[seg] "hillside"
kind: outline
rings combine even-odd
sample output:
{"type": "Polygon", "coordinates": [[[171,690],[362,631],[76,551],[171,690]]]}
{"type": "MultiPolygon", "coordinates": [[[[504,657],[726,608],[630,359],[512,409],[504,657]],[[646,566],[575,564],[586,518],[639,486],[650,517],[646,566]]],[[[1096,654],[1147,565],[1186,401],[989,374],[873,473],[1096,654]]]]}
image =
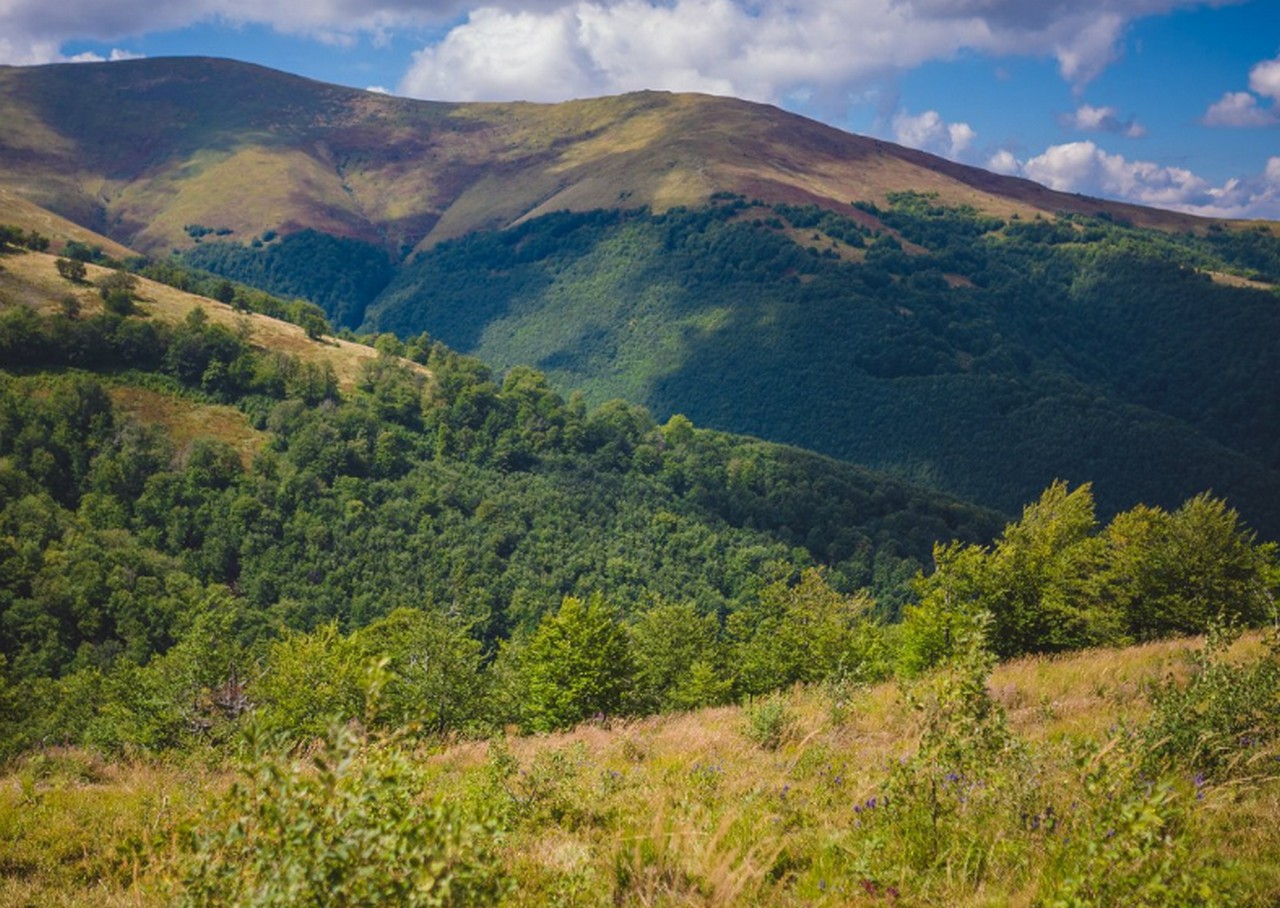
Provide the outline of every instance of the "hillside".
{"type": "Polygon", "coordinates": [[[1223,224],[1059,193],[835,129],[765,106],[709,96],[645,93],[552,105],[427,103],[337,88],[231,61],[171,58],[94,66],[0,69],[0,186],[23,224],[42,210],[151,256],[156,267],[173,260],[321,306],[336,327],[429,336],[502,372],[525,364],[540,369],[561,396],[579,389],[590,406],[618,397],[645,406],[660,422],[680,413],[707,427],[756,436],[862,464],[1010,514],[1056,479],[1093,482],[1104,515],[1144,502],[1169,508],[1207,488],[1225,497],[1266,537],[1280,536],[1280,325],[1275,290],[1280,277],[1280,244],[1271,225],[1223,224]]]}
{"type": "MultiPolygon", "coordinates": [[[[1147,231],[1101,219],[1003,220],[943,205],[931,197],[903,193],[882,207],[865,206],[881,227],[819,210],[720,200],[715,207],[661,215],[561,214],[443,244],[407,264],[367,311],[365,327],[409,335],[422,330],[501,369],[526,362],[545,370],[556,388],[581,388],[590,402],[620,395],[643,403],[660,417],[679,411],[700,424],[779,440],[909,477],[1010,513],[1056,478],[1091,479],[1107,513],[1141,502],[1171,506],[1206,487],[1228,497],[1266,536],[1280,535],[1280,311],[1273,283],[1280,279],[1280,242],[1259,233],[1212,232],[1203,238],[1147,231]],[[1227,284],[1225,271],[1261,279],[1227,284]]],[[[236,273],[231,256],[219,261],[209,246],[198,261],[236,273]]]]}
{"type": "MultiPolygon", "coordinates": [[[[154,761],[107,763],[89,751],[50,748],[0,778],[0,902],[75,906],[199,904],[200,885],[226,898],[238,880],[275,892],[304,867],[328,869],[327,886],[350,886],[353,869],[391,888],[409,863],[449,845],[449,862],[439,870],[462,893],[481,891],[485,903],[508,905],[1050,905],[1156,904],[1266,906],[1280,898],[1277,852],[1274,711],[1270,735],[1240,749],[1229,769],[1206,774],[1189,749],[1165,764],[1142,764],[1172,700],[1165,678],[1194,676],[1196,640],[1009,663],[994,669],[976,705],[993,709],[1005,736],[986,741],[962,708],[951,715],[949,759],[930,773],[928,732],[938,706],[914,705],[897,685],[795,689],[778,701],[780,738],[770,744],[760,708],[725,707],[629,722],[591,723],[555,735],[456,742],[429,748],[347,739],[314,759],[359,753],[329,770],[261,753],[242,770],[154,761]],[[436,837],[412,838],[394,808],[407,791],[431,793],[414,818],[436,837]],[[239,849],[227,826],[236,820],[259,853],[239,849]],[[392,860],[369,840],[376,831],[400,845],[392,860]],[[344,861],[337,842],[362,844],[359,861],[344,861]],[[206,837],[194,853],[180,831],[191,825],[206,837]],[[340,806],[343,826],[333,830],[323,811],[340,806]],[[249,798],[227,793],[233,780],[247,787],[249,798]],[[972,764],[995,749],[1000,760],[972,764]]],[[[1200,685],[1193,697],[1211,712],[1228,690],[1200,685]]],[[[1261,651],[1255,637],[1236,646],[1233,660],[1256,660],[1261,651]]],[[[920,697],[945,686],[936,679],[907,688],[920,697]]],[[[1219,715],[1199,727],[1214,741],[1219,715]]]]}
{"type": "Polygon", "coordinates": [[[1204,228],[1195,218],[1054,192],[1026,181],[1002,177],[887,143],[854,136],[774,108],[725,98],[650,92],[560,104],[453,104],[411,101],[326,85],[235,61],[179,58],[24,68],[0,68],[0,114],[7,126],[0,140],[0,186],[143,253],[160,254],[194,245],[188,227],[204,227],[246,243],[268,230],[286,233],[308,228],[381,246],[395,256],[480,229],[501,228],[554,211],[701,205],[721,191],[783,203],[814,203],[848,214],[851,200],[883,202],[890,191],[932,191],[951,204],[969,204],[1001,216],[1071,211],[1106,214],[1166,229],[1204,228]]]}
{"type": "MultiPolygon", "coordinates": [[[[560,399],[533,370],[512,370],[497,384],[485,367],[430,341],[405,346],[385,337],[376,349],[330,338],[312,339],[300,328],[141,279],[133,289],[130,316],[105,311],[100,291],[121,273],[91,265],[81,283],[60,277],[52,255],[13,252],[0,257],[0,553],[8,565],[0,592],[0,671],[14,683],[40,684],[118,665],[143,664],[179,642],[206,598],[233,609],[245,641],[260,646],[287,629],[308,631],[333,620],[352,631],[407,605],[451,615],[490,650],[509,637],[527,633],[567,595],[605,594],[628,614],[658,600],[689,603],[702,615],[722,616],[754,601],[762,587],[820,564],[839,590],[874,588],[883,614],[895,613],[937,541],[989,539],[1000,525],[995,514],[866,470],[784,446],[702,430],[679,418],[659,427],[645,412],[617,400],[590,413],[579,399],[560,399]]],[[[56,725],[62,721],[41,690],[32,707],[56,725]]]]}

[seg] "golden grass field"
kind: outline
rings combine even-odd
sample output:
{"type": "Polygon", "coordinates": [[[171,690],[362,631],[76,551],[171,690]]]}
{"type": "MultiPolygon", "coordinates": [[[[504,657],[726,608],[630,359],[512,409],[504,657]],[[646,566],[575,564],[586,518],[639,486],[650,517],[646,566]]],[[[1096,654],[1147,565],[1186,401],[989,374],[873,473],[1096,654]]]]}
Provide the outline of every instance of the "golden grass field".
{"type": "MultiPolygon", "coordinates": [[[[427,772],[429,794],[471,803],[486,798],[506,808],[500,854],[515,883],[504,905],[1046,905],[1046,879],[1059,872],[1063,843],[1048,834],[998,827],[969,830],[971,864],[960,861],[892,877],[859,868],[858,857],[877,828],[867,805],[884,791],[886,775],[917,747],[921,722],[895,682],[860,689],[846,700],[821,687],[796,688],[784,696],[789,725],[780,745],[771,751],[752,742],[740,706],[580,727],[564,733],[418,746],[413,757],[427,772]],[[494,747],[505,749],[519,771],[494,776],[494,747]]],[[[199,826],[209,803],[228,787],[234,775],[217,755],[109,760],[88,752],[53,749],[10,767],[0,784],[0,906],[152,906],[173,898],[181,830],[199,826]]],[[[988,687],[1031,760],[1037,794],[1066,816],[1083,797],[1080,764],[1072,755],[1093,748],[1093,765],[1106,760],[1121,727],[1145,719],[1147,686],[1182,670],[1192,640],[1017,661],[996,667],[988,687]]],[[[1175,786],[1183,854],[1218,866],[1245,904],[1274,905],[1280,894],[1280,772],[1270,770],[1205,788],[1187,778],[1175,786]]],[[[1259,637],[1237,642],[1235,655],[1257,654],[1259,637]]]]}

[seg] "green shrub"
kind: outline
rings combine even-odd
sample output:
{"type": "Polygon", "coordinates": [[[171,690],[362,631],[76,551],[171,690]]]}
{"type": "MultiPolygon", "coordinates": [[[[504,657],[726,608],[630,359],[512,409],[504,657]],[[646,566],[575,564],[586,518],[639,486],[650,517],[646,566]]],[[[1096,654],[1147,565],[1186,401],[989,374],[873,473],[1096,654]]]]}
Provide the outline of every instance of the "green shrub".
{"type": "Polygon", "coordinates": [[[1227,654],[1239,631],[1219,625],[1210,631],[1204,648],[1191,654],[1192,672],[1189,682],[1180,683],[1171,677],[1152,689],[1153,713],[1143,732],[1145,766],[1152,772],[1178,767],[1191,769],[1201,779],[1215,779],[1254,774],[1257,762],[1268,755],[1271,746],[1280,738],[1280,638],[1273,632],[1267,637],[1265,653],[1244,663],[1232,661],[1227,654]]]}
{"type": "Polygon", "coordinates": [[[507,889],[507,881],[497,862],[495,826],[483,817],[468,816],[459,806],[426,797],[426,781],[420,769],[392,743],[364,741],[348,730],[337,727],[306,762],[292,762],[258,750],[239,781],[216,808],[207,827],[191,837],[180,905],[226,908],[267,908],[271,906],[458,906],[494,904],[507,889]]]}
{"type": "Polygon", "coordinates": [[[749,704],[744,711],[743,733],[754,743],[767,750],[776,750],[787,738],[793,729],[794,719],[784,697],[778,693],[749,704]]]}

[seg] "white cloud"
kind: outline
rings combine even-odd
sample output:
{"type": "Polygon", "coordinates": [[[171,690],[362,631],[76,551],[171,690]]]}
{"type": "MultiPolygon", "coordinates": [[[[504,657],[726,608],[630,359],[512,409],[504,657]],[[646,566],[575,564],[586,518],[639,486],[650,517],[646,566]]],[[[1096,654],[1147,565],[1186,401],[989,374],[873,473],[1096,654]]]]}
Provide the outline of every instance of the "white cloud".
{"type": "Polygon", "coordinates": [[[1268,126],[1278,122],[1275,113],[1260,106],[1256,97],[1248,92],[1228,92],[1208,108],[1203,118],[1203,124],[1210,126],[1241,127],[1268,126]]]}
{"type": "Polygon", "coordinates": [[[1006,149],[1000,149],[988,158],[985,167],[993,172],[1005,175],[1019,175],[1022,166],[1014,154],[1006,149]]]}
{"type": "Polygon", "coordinates": [[[1249,76],[1249,87],[1253,93],[1246,91],[1228,92],[1208,108],[1201,122],[1209,126],[1244,127],[1268,126],[1280,123],[1280,56],[1278,58],[1257,63],[1251,68],[1249,76]],[[1271,99],[1271,108],[1264,107],[1257,96],[1271,99]]]}
{"type": "Polygon", "coordinates": [[[976,136],[976,132],[965,122],[946,123],[937,111],[929,110],[915,116],[902,111],[894,116],[892,123],[895,139],[901,144],[947,157],[957,159],[969,148],[976,136]]]}
{"type": "Polygon", "coordinates": [[[880,77],[964,52],[1055,58],[1062,76],[1079,89],[1115,59],[1125,31],[1134,20],[1183,8],[1237,0],[804,0],[482,0],[480,7],[461,0],[174,0],[159,5],[152,0],[64,0],[52,6],[43,0],[0,0],[0,62],[26,63],[62,60],[61,45],[76,38],[108,42],[203,22],[254,23],[340,45],[366,35],[376,44],[398,29],[457,23],[442,40],[421,49],[403,85],[438,98],[490,97],[519,87],[521,96],[564,97],[553,93],[600,94],[640,87],[713,90],[772,102],[810,92],[816,105],[835,110],[880,77]],[[546,88],[529,81],[547,75],[551,80],[546,88]]]}
{"type": "Polygon", "coordinates": [[[1257,64],[1250,70],[1249,89],[1258,94],[1269,98],[1274,102],[1280,103],[1280,57],[1273,60],[1264,61],[1257,64]]]}
{"type": "Polygon", "coordinates": [[[1052,146],[1038,155],[1021,162],[1009,151],[1000,151],[990,162],[1002,165],[1001,172],[1023,176],[1057,190],[1105,197],[1211,217],[1238,218],[1243,217],[1280,218],[1280,157],[1270,157],[1263,174],[1247,179],[1231,179],[1217,186],[1186,169],[1126,158],[1118,154],[1110,154],[1089,140],[1052,146]]]}
{"type": "Polygon", "coordinates": [[[1086,103],[1077,108],[1073,113],[1064,115],[1059,119],[1064,125],[1077,130],[1090,132],[1095,131],[1107,132],[1130,138],[1140,138],[1146,134],[1146,129],[1133,118],[1122,120],[1114,107],[1095,107],[1086,103]]]}

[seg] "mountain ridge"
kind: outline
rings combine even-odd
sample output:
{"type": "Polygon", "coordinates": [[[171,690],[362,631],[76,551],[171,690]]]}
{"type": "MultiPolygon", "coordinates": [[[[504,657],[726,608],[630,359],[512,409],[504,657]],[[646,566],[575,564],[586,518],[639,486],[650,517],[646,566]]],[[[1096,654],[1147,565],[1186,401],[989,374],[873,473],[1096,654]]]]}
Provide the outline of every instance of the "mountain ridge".
{"type": "Polygon", "coordinates": [[[244,242],[266,229],[288,232],[308,227],[381,245],[395,255],[480,229],[507,227],[552,211],[701,205],[724,191],[772,203],[815,204],[848,215],[857,199],[882,203],[891,190],[936,191],[942,201],[1004,216],[1066,211],[1098,214],[1171,230],[1203,229],[1210,222],[1191,216],[1058,192],[1020,178],[1001,176],[884,141],[855,135],[767,105],[710,95],[650,91],[552,104],[422,102],[321,83],[251,64],[216,58],[185,57],[0,69],[0,111],[12,128],[0,140],[0,177],[10,190],[143,253],[155,254],[194,245],[185,228],[194,224],[225,230],[244,242]]]}

